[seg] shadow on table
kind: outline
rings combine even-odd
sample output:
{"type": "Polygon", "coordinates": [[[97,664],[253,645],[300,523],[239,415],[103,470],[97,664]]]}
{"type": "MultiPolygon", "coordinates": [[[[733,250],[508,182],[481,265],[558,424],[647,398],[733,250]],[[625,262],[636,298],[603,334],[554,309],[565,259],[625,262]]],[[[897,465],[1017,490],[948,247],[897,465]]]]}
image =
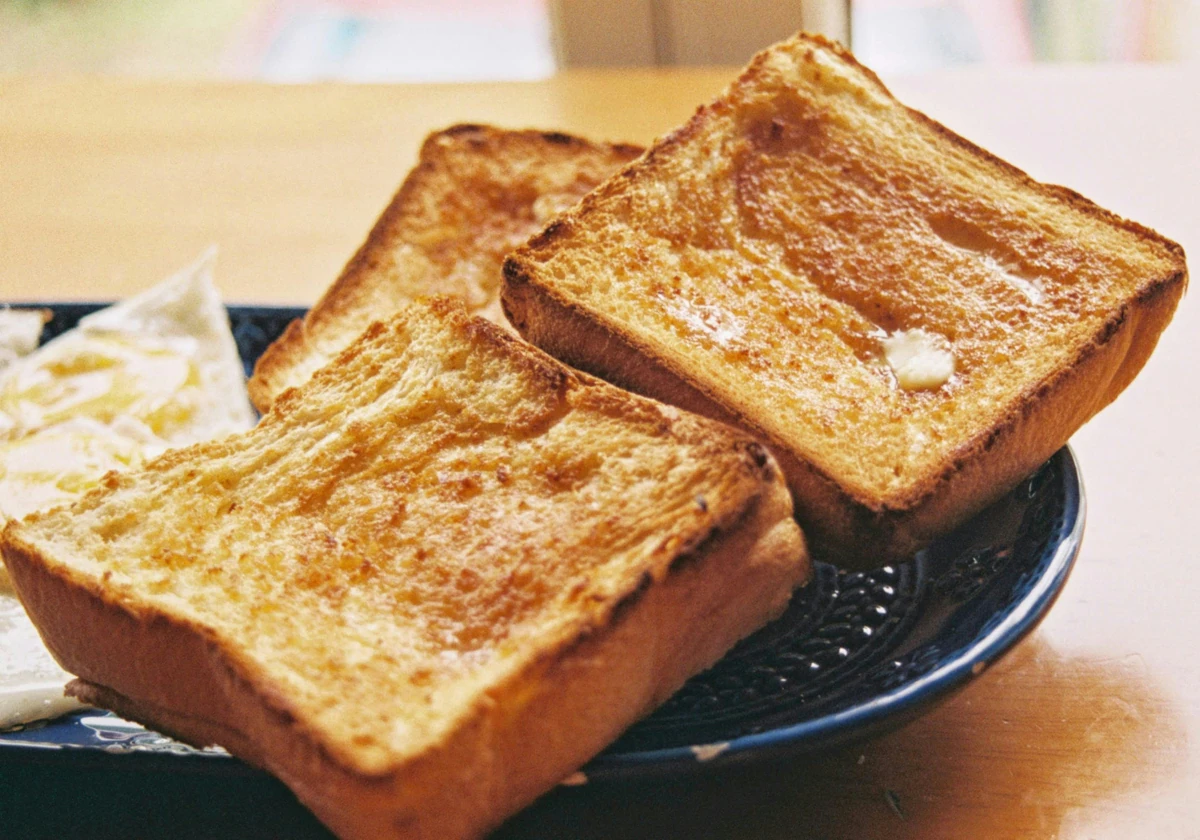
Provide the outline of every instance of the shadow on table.
{"type": "Polygon", "coordinates": [[[492,840],[526,840],[530,838],[721,838],[857,840],[885,836],[892,839],[1052,837],[1070,812],[1112,800],[1171,776],[1186,761],[1186,739],[1181,719],[1168,700],[1156,692],[1139,656],[1113,660],[1063,657],[1036,635],[952,700],[902,730],[855,747],[772,766],[738,769],[690,780],[557,789],[503,827],[492,840]]]}
{"type": "MultiPolygon", "coordinates": [[[[1111,800],[1170,776],[1186,758],[1182,723],[1168,700],[1156,693],[1138,657],[1110,660],[1063,657],[1035,636],[950,702],[898,732],[852,748],[772,766],[745,768],[659,783],[633,782],[557,789],[504,826],[492,840],[620,838],[823,838],[827,840],[887,836],[896,840],[969,837],[978,840],[1024,836],[1052,836],[1070,811],[1111,800]]],[[[330,836],[276,781],[257,773],[238,778],[191,773],[68,772],[57,762],[44,765],[0,765],[0,836],[7,840],[54,838],[122,838],[187,840],[198,838],[329,840],[330,836]]]]}

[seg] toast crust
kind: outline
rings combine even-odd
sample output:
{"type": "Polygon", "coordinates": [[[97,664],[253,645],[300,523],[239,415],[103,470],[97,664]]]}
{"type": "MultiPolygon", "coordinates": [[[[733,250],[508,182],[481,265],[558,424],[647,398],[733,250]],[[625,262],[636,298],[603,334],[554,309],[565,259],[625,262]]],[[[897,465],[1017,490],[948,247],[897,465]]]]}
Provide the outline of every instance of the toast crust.
{"type": "Polygon", "coordinates": [[[849,567],[866,568],[907,556],[997,500],[1063,446],[1072,433],[1119,395],[1145,364],[1180,301],[1186,282],[1170,282],[1158,285],[1113,315],[1100,335],[1052,378],[1026,391],[997,426],[983,430],[957,450],[940,474],[905,497],[882,502],[856,495],[812,463],[801,458],[748,415],[721,403],[684,370],[656,357],[631,334],[615,330],[583,308],[557,298],[549,288],[529,283],[516,263],[508,263],[503,302],[507,316],[522,336],[566,363],[618,385],[715,420],[745,429],[766,443],[785,475],[813,554],[849,567]]]}
{"type": "MultiPolygon", "coordinates": [[[[749,431],[767,444],[786,478],[793,497],[797,519],[806,524],[805,533],[810,547],[826,556],[835,555],[840,535],[857,530],[878,518],[870,508],[852,497],[815,465],[799,459],[748,416],[724,405],[704,390],[704,384],[689,380],[687,372],[655,356],[632,335],[611,329],[585,309],[556,298],[550,290],[529,283],[506,265],[506,286],[502,300],[507,317],[522,336],[568,364],[637,393],[644,394],[708,418],[749,431]],[[596,348],[601,348],[602,364],[595,364],[596,348]]],[[[864,557],[859,562],[868,568],[872,558],[864,557]]],[[[887,534],[888,541],[897,541],[896,535],[887,534]]],[[[872,548],[862,547],[863,554],[869,554],[872,548]]]]}
{"type": "MultiPolygon", "coordinates": [[[[158,638],[141,667],[204,674],[189,686],[202,703],[228,697],[228,712],[219,718],[178,712],[153,696],[134,698],[84,680],[72,684],[72,694],[197,746],[219,744],[242,759],[277,776],[340,838],[406,837],[433,838],[479,837],[534,799],[617,737],[627,725],[665,701],[689,676],[713,664],[729,647],[786,608],[787,599],[779,596],[782,582],[794,581],[795,540],[783,519],[791,515],[787,490],[778,484],[735,532],[722,535],[685,562],[676,562],[665,579],[627,592],[609,610],[603,622],[546,651],[529,672],[482,700],[450,739],[415,762],[386,772],[367,775],[339,761],[283,710],[270,708],[272,697],[252,681],[238,678],[236,665],[218,645],[196,646],[195,627],[171,626],[171,640],[162,636],[161,617],[138,617],[85,593],[77,599],[78,581],[23,577],[34,596],[80,606],[92,627],[112,631],[113,641],[142,649],[152,621],[158,638]],[[514,714],[510,702],[519,697],[520,711],[514,714]]],[[[113,660],[129,657],[119,650],[113,660]]]]}
{"type": "Polygon", "coordinates": [[[599,143],[559,132],[501,129],[482,125],[460,124],[431,134],[422,145],[418,161],[343,272],[304,318],[295,320],[260,357],[248,386],[253,404],[263,413],[283,389],[299,385],[361,333],[372,321],[385,319],[418,297],[452,293],[464,299],[470,311],[503,324],[497,301],[502,256],[541,227],[556,212],[565,208],[643,151],[639,146],[599,143]]]}
{"type": "MultiPolygon", "coordinates": [[[[571,254],[596,234],[596,225],[627,211],[624,202],[643,200],[645,182],[655,186],[690,144],[711,143],[710,126],[728,118],[771,66],[780,51],[801,55],[800,62],[836,61],[850,65],[891,108],[899,105],[875,75],[861,66],[843,48],[820,37],[803,35],[758,55],[718,101],[700,108],[688,123],[659,141],[639,160],[602,185],[507,259],[501,304],[522,336],[575,366],[639,392],[746,429],[767,443],[786,473],[814,553],[847,565],[866,565],[907,555],[988,505],[1057,450],[1078,427],[1115,398],[1143,366],[1187,287],[1187,274],[1182,247],[1152,231],[1101,208],[1069,189],[1040,183],[915,110],[900,106],[904,114],[968,161],[1006,180],[1004,188],[1068,205],[1071,211],[1133,235],[1157,269],[1144,273],[1095,330],[1053,369],[1005,397],[1000,411],[965,434],[934,463],[890,485],[850,481],[829,448],[802,448],[788,428],[780,428],[753,393],[752,376],[732,398],[729,384],[698,371],[682,351],[670,354],[595,301],[580,296],[571,283],[561,284],[557,277],[580,271],[587,261],[554,263],[559,253],[571,254]]],[[[655,262],[646,272],[671,271],[655,262]]]]}
{"type": "MultiPolygon", "coordinates": [[[[774,463],[760,445],[727,429],[649,402],[573,372],[489,322],[468,318],[456,304],[437,300],[430,306],[465,336],[516,363],[556,401],[563,394],[587,410],[618,411],[695,447],[712,447],[723,488],[703,509],[703,516],[659,544],[639,574],[621,578],[621,585],[587,597],[587,605],[470,702],[433,742],[385,756],[365,755],[344,740],[331,738],[306,707],[275,683],[235,638],[126,586],[116,587],[90,567],[77,568],[38,533],[55,514],[9,525],[0,543],[17,590],[54,656],[81,679],[72,692],[196,744],[219,743],[246,760],[279,776],[340,837],[477,837],[561,779],[742,637],[784,609],[792,589],[809,574],[802,539],[791,517],[791,500],[774,463]]],[[[262,422],[268,427],[310,419],[312,391],[334,386],[360,363],[370,365],[397,325],[377,324],[339,357],[337,370],[321,371],[309,386],[286,394],[262,422]]],[[[226,441],[169,453],[148,467],[146,473],[187,470],[201,452],[238,452],[238,443],[226,441]]],[[[76,515],[138,481],[138,475],[109,475],[105,487],[88,495],[76,515]]],[[[547,423],[562,422],[552,411],[547,423]]]]}

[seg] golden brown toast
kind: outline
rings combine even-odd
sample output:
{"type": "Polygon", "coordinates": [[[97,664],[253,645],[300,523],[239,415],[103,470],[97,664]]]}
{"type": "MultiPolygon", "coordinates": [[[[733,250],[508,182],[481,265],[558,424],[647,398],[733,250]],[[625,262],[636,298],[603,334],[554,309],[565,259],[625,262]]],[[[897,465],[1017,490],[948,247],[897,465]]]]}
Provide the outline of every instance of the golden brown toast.
{"type": "Polygon", "coordinates": [[[810,570],[783,479],[764,448],[738,430],[633,395],[571,370],[447,298],[414,305],[389,322],[374,324],[330,366],[280,398],[256,428],[242,435],[169,452],[140,471],[113,475],[77,504],[12,524],[3,532],[2,551],[19,595],[55,657],[81,680],[74,693],[196,744],[216,743],[276,775],[343,838],[456,838],[477,836],[551,787],[744,636],[781,611],[810,570]]]}
{"type": "Polygon", "coordinates": [[[558,214],[642,151],[630,145],[596,143],[566,134],[528,130],[515,131],[476,125],[458,125],[430,135],[423,144],[417,163],[339,278],[302,320],[295,321],[259,359],[249,386],[254,406],[265,412],[279,392],[302,383],[355,339],[372,321],[386,319],[417,297],[450,293],[464,300],[470,311],[506,326],[498,301],[502,258],[558,214]]]}
{"type": "Polygon", "coordinates": [[[1041,184],[895,100],[878,79],[836,44],[802,34],[760,53],[725,93],[507,259],[502,300],[520,334],[568,363],[624,386],[747,429],[768,444],[785,471],[813,552],[858,565],[906,555],[990,503],[1064,444],[1077,428],[1120,393],[1146,361],[1187,285],[1181,247],[1060,187],[1041,184]]]}

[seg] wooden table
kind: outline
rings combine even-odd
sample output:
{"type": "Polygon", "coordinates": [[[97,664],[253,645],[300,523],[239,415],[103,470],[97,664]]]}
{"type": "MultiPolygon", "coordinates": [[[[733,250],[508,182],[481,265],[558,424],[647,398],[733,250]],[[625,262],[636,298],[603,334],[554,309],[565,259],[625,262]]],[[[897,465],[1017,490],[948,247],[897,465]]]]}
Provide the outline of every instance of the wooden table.
{"type": "MultiPolygon", "coordinates": [[[[1200,314],[1187,299],[1147,368],[1123,397],[1075,437],[1091,508],[1084,550],[1064,595],[1038,633],[964,692],[904,730],[855,748],[778,767],[702,781],[558,790],[504,828],[504,837],[1012,838],[1200,838],[1200,561],[1191,530],[1200,500],[1200,393],[1195,385],[1200,349],[1200,314]]],[[[728,78],[723,70],[574,73],[543,83],[415,87],[305,87],[9,78],[0,87],[0,299],[109,298],[138,290],[191,259],[206,243],[220,244],[219,282],[230,301],[312,302],[350,255],[408,167],[428,130],[463,120],[560,128],[612,139],[646,141],[684,118],[728,78]]],[[[1143,67],[973,70],[891,81],[898,95],[1042,179],[1063,183],[1200,251],[1200,79],[1184,70],[1143,67]]]]}

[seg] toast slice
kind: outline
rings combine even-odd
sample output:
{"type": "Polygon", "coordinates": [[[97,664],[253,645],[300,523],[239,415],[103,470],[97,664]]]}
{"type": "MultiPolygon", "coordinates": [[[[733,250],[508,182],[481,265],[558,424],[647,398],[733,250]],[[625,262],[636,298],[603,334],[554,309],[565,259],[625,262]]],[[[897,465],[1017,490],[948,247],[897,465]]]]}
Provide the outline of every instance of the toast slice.
{"type": "Polygon", "coordinates": [[[520,334],[564,361],[626,387],[747,429],[767,443],[784,469],[813,552],[852,566],[905,556],[990,503],[1063,445],[1076,429],[1121,392],[1145,363],[1185,289],[1187,272],[1181,247],[1060,187],[1041,184],[895,100],[878,79],[841,48],[818,37],[800,35],[760,53],[721,96],[521,248],[506,261],[503,305],[520,334]]]}
{"type": "Polygon", "coordinates": [[[255,429],[241,435],[168,453],[138,472],[113,475],[73,507],[34,515],[5,529],[1,545],[17,591],[56,659],[81,678],[73,693],[196,744],[216,743],[276,775],[335,832],[345,838],[456,838],[477,836],[554,785],[742,637],[781,611],[810,569],[783,478],[765,450],[742,432],[636,396],[570,370],[494,324],[467,315],[459,302],[417,303],[389,322],[377,323],[309,383],[282,396],[255,429]]]}
{"type": "Polygon", "coordinates": [[[252,402],[264,413],[282,389],[299,385],[347,346],[373,321],[385,319],[418,297],[449,293],[464,299],[470,311],[507,326],[498,304],[502,257],[643,150],[630,145],[595,143],[562,133],[528,130],[516,131],[476,125],[458,125],[430,135],[422,146],[418,162],[338,279],[304,319],[295,321],[258,360],[249,386],[252,402]]]}

